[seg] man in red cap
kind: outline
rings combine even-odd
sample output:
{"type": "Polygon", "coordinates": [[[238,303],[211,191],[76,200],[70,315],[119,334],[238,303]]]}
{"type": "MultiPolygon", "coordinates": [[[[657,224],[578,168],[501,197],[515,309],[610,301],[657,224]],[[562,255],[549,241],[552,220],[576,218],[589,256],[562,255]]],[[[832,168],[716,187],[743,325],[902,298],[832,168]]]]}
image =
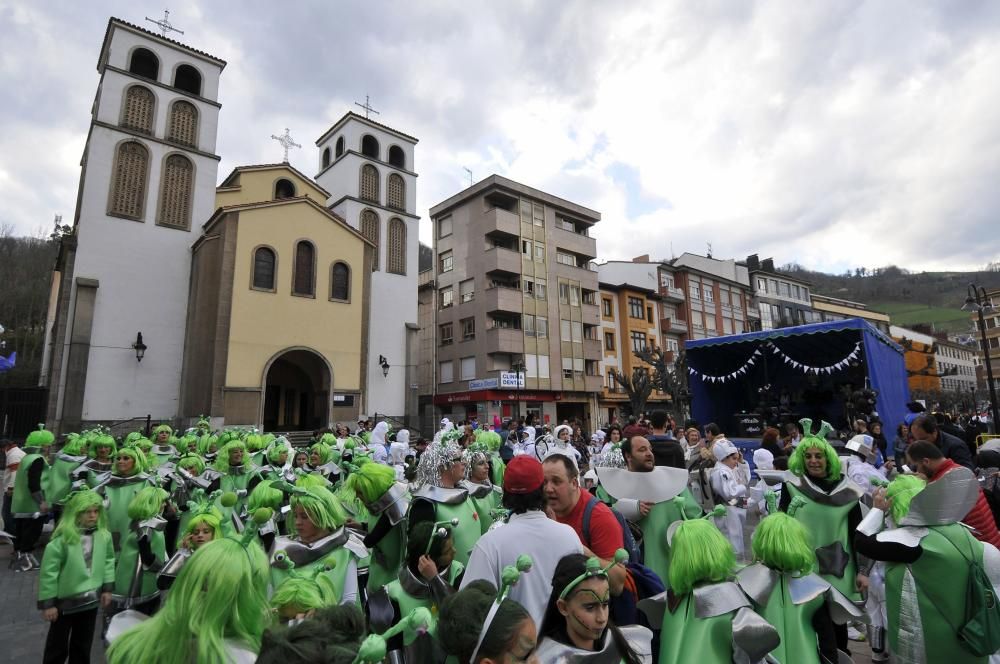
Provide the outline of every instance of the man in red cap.
{"type": "Polygon", "coordinates": [[[491,530],[481,537],[475,546],[466,568],[462,583],[463,588],[474,580],[485,579],[499,587],[503,568],[516,562],[518,555],[527,554],[533,559],[533,566],[530,572],[522,576],[511,592],[510,597],[526,609],[537,625],[541,624],[551,590],[551,584],[557,563],[566,555],[583,552],[581,542],[573,529],[548,518],[545,513],[544,476],[542,464],[532,456],[520,455],[513,458],[506,466],[503,483],[503,506],[511,512],[508,523],[491,530]]]}

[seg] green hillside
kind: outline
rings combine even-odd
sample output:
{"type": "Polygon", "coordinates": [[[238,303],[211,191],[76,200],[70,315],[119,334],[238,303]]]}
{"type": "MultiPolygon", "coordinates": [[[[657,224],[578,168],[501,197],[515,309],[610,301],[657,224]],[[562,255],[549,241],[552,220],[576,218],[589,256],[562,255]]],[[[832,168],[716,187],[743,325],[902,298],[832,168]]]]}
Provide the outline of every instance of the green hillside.
{"type": "Polygon", "coordinates": [[[950,308],[918,304],[910,302],[874,302],[869,304],[870,308],[889,314],[893,324],[908,327],[920,324],[932,324],[937,331],[956,332],[968,331],[971,323],[969,313],[963,311],[959,308],[950,308]]]}

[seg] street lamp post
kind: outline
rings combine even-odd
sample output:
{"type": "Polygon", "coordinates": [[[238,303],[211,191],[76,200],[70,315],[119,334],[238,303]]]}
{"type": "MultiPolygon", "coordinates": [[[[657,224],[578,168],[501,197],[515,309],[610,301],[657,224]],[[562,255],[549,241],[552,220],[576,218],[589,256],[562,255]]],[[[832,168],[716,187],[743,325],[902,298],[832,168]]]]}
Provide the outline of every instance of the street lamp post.
{"type": "Polygon", "coordinates": [[[998,404],[991,363],[989,348],[986,333],[985,314],[994,312],[995,307],[991,299],[987,297],[985,289],[969,283],[967,298],[961,310],[970,312],[974,311],[978,313],[978,323],[981,345],[983,353],[989,391],[991,408],[991,416],[994,433],[1000,426],[1000,417],[998,417],[998,404]]]}

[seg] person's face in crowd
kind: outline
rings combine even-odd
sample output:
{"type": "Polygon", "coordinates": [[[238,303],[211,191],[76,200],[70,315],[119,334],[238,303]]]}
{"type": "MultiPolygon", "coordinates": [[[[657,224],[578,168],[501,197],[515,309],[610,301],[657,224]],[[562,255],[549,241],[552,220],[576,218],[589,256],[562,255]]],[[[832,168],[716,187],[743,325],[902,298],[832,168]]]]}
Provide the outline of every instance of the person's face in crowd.
{"type": "Polygon", "coordinates": [[[190,453],[197,453],[197,439],[188,442],[187,444],[186,451],[190,453]]]}
{"type": "Polygon", "coordinates": [[[557,608],[566,620],[567,633],[571,640],[577,647],[592,648],[595,641],[599,640],[607,627],[609,617],[610,587],[607,579],[602,577],[592,577],[580,583],[568,599],[557,600],[557,608]]]}
{"type": "Polygon", "coordinates": [[[308,458],[307,454],[304,452],[300,452],[295,455],[293,466],[297,468],[300,468],[306,465],[308,458]]]}
{"type": "Polygon", "coordinates": [[[90,529],[96,527],[100,514],[100,506],[91,506],[77,515],[77,526],[84,529],[90,529]]]}
{"type": "Polygon", "coordinates": [[[209,445],[208,452],[210,454],[215,454],[218,450],[218,444],[216,443],[212,443],[209,445]]]}
{"type": "Polygon", "coordinates": [[[96,448],[96,459],[101,462],[106,462],[110,460],[111,450],[111,446],[102,445],[97,447],[96,448]]]}
{"type": "Polygon", "coordinates": [[[906,439],[909,437],[909,427],[905,424],[900,426],[900,434],[901,438],[906,439]]]}
{"type": "Polygon", "coordinates": [[[615,428],[610,430],[609,439],[611,443],[621,442],[621,433],[619,429],[615,428]]]}
{"type": "Polygon", "coordinates": [[[570,436],[570,432],[566,429],[561,429],[558,437],[560,441],[568,442],[570,436]]]}
{"type": "Polygon", "coordinates": [[[135,467],[135,462],[132,457],[121,453],[117,458],[116,463],[117,470],[119,475],[126,476],[131,474],[135,467]]]}
{"type": "Polygon", "coordinates": [[[910,428],[910,432],[914,440],[936,442],[935,435],[927,432],[920,426],[910,428]]]}
{"type": "Polygon", "coordinates": [[[650,442],[645,438],[640,436],[632,437],[631,452],[627,459],[629,470],[635,472],[651,472],[655,466],[655,461],[650,442]]]}
{"type": "Polygon", "coordinates": [[[540,661],[534,651],[537,645],[537,629],[532,619],[529,617],[522,621],[503,654],[498,658],[483,658],[480,664],[540,664],[540,661]]]}
{"type": "Polygon", "coordinates": [[[730,455],[723,459],[722,464],[730,468],[735,468],[739,464],[739,460],[740,456],[738,452],[730,455]]]}
{"type": "Polygon", "coordinates": [[[232,466],[237,466],[243,464],[244,454],[244,450],[239,447],[235,447],[229,450],[229,464],[232,466]]]}
{"type": "Polygon", "coordinates": [[[284,466],[287,462],[288,454],[287,450],[282,450],[284,451],[279,452],[277,456],[275,465],[280,466],[284,466]]]}
{"type": "Polygon", "coordinates": [[[686,434],[686,438],[689,446],[697,445],[700,441],[700,436],[699,432],[695,429],[689,429],[686,434]]]}
{"type": "Polygon", "coordinates": [[[926,459],[915,461],[908,454],[905,456],[907,465],[913,472],[922,474],[927,478],[934,476],[934,470],[932,466],[930,460],[926,459]]]}
{"type": "Polygon", "coordinates": [[[156,438],[156,443],[160,445],[166,445],[170,435],[170,432],[164,430],[157,433],[156,438]]]}
{"type": "Polygon", "coordinates": [[[806,471],[809,476],[814,478],[821,479],[827,477],[827,461],[826,454],[821,450],[817,448],[808,448],[804,454],[804,459],[806,471]]]}
{"type": "Polygon", "coordinates": [[[310,454],[309,459],[309,463],[314,466],[318,466],[321,462],[321,458],[318,450],[313,450],[310,454]]]}
{"type": "Polygon", "coordinates": [[[196,463],[192,462],[187,462],[187,465],[181,465],[180,467],[191,475],[191,476],[196,477],[200,475],[199,467],[196,463]]]}
{"type": "Polygon", "coordinates": [[[544,479],[544,493],[550,507],[555,514],[562,516],[570,513],[575,506],[579,498],[579,489],[578,480],[569,478],[564,462],[558,460],[550,460],[543,463],[544,479]]]}
{"type": "Polygon", "coordinates": [[[704,433],[704,437],[707,443],[711,443],[714,440],[715,436],[712,432],[707,429],[706,429],[704,433]]]}
{"type": "Polygon", "coordinates": [[[882,433],[882,427],[881,423],[875,423],[871,425],[870,433],[874,435],[878,435],[882,433]]]}
{"type": "Polygon", "coordinates": [[[310,543],[322,538],[328,534],[326,530],[315,525],[309,517],[306,511],[300,504],[293,508],[295,528],[300,540],[306,543],[310,543]]]}
{"type": "Polygon", "coordinates": [[[470,479],[472,482],[479,483],[485,482],[489,476],[489,465],[486,460],[482,460],[474,464],[470,472],[470,479]]]}
{"type": "Polygon", "coordinates": [[[207,524],[202,522],[197,524],[191,531],[191,542],[193,546],[192,548],[196,549],[202,545],[213,540],[214,538],[214,530],[207,524]]]}
{"type": "Polygon", "coordinates": [[[339,438],[345,438],[348,436],[348,432],[347,427],[343,425],[339,425],[336,430],[336,436],[339,438]]]}
{"type": "Polygon", "coordinates": [[[452,564],[456,552],[453,541],[453,539],[450,535],[445,541],[442,546],[441,552],[434,561],[439,571],[439,573],[444,571],[452,564]]]}
{"type": "Polygon", "coordinates": [[[456,457],[452,462],[449,468],[445,469],[443,472],[451,482],[454,485],[464,479],[467,467],[461,457],[456,457]]]}

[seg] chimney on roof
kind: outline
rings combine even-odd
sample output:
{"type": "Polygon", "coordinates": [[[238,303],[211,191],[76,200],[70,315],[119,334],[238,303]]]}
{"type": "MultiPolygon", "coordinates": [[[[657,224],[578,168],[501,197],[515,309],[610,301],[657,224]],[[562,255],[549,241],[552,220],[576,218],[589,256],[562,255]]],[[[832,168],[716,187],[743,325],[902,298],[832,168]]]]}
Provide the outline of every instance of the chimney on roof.
{"type": "Polygon", "coordinates": [[[774,263],[772,258],[768,258],[761,261],[761,266],[764,271],[774,273],[775,269],[774,263]]]}
{"type": "Polygon", "coordinates": [[[749,271],[758,271],[760,268],[760,262],[757,254],[753,254],[747,257],[746,262],[749,271]]]}
{"type": "Polygon", "coordinates": [[[634,263],[648,263],[650,260],[649,254],[645,254],[633,258],[632,261],[634,263]]]}

